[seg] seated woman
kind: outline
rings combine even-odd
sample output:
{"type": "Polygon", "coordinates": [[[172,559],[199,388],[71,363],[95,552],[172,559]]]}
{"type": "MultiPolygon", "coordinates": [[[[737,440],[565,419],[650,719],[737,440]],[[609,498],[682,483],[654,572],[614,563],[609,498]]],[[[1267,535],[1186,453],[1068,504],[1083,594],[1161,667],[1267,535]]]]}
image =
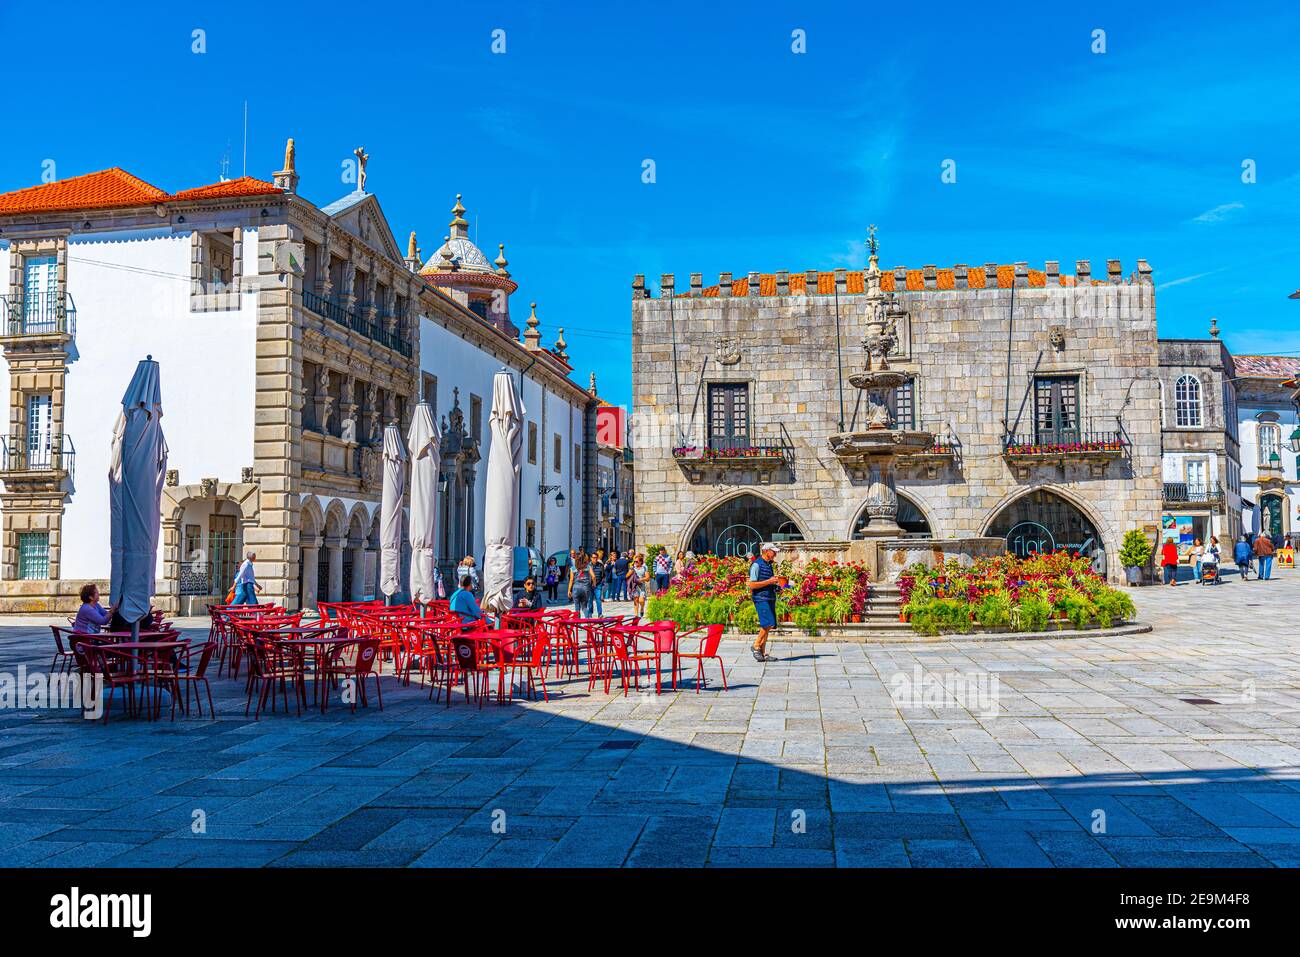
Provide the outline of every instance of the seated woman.
{"type": "Polygon", "coordinates": [[[538,610],[546,607],[546,601],[541,591],[537,589],[535,579],[531,575],[524,580],[522,593],[517,600],[516,607],[522,610],[538,610]]]}
{"type": "Polygon", "coordinates": [[[98,634],[111,620],[116,608],[116,604],[106,609],[99,604],[99,591],[94,583],[84,585],[80,590],[80,599],[82,603],[74,620],[73,631],[82,634],[98,634]]]}

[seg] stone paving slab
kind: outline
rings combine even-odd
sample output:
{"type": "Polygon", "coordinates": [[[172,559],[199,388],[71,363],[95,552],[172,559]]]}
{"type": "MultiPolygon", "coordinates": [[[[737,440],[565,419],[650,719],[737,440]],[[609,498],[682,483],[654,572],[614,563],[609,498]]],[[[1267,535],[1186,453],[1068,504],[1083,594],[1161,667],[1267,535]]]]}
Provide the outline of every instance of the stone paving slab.
{"type": "MultiPolygon", "coordinates": [[[[226,678],[213,679],[218,717],[149,723],[115,714],[107,726],[66,711],[0,710],[0,866],[62,867],[281,866],[549,867],[582,866],[1178,867],[1300,865],[1300,639],[1293,634],[1300,576],[1284,571],[1273,581],[1133,590],[1149,633],[1003,642],[852,643],[776,641],[777,662],[757,665],[739,639],[722,644],[732,690],[684,688],[661,695],[588,692],[586,680],[551,682],[551,700],[447,707],[385,677],[385,707],[245,718],[242,685],[226,678]],[[971,694],[895,702],[890,692],[919,670],[971,694]],[[996,679],[995,710],[975,693],[996,679]]],[[[0,624],[0,674],[48,668],[49,630],[35,624],[0,624]]]]}

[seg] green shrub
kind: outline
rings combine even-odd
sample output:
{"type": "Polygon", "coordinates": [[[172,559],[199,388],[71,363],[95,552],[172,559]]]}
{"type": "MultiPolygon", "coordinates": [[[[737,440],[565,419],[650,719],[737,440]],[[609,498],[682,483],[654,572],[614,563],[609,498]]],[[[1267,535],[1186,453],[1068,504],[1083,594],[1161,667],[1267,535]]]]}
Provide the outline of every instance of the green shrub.
{"type": "Polygon", "coordinates": [[[1117,621],[1125,621],[1135,616],[1136,608],[1131,598],[1125,593],[1112,588],[1105,588],[1095,598],[1096,616],[1100,626],[1104,628],[1110,627],[1117,621]]]}
{"type": "Polygon", "coordinates": [[[1075,629],[1084,629],[1092,620],[1096,614],[1097,606],[1087,597],[1080,593],[1067,593],[1061,601],[1062,610],[1073,625],[1075,629]]]}
{"type": "Polygon", "coordinates": [[[997,591],[985,595],[975,610],[977,620],[984,627],[991,630],[1004,630],[1010,625],[1012,613],[1012,603],[1009,593],[1005,591],[997,591]]]}
{"type": "Polygon", "coordinates": [[[1053,611],[1052,605],[1044,599],[1035,595],[1022,598],[1015,607],[1015,630],[1019,632],[1040,632],[1045,630],[1053,611]]]}
{"type": "Polygon", "coordinates": [[[752,601],[747,601],[738,605],[735,612],[734,621],[737,630],[743,634],[756,634],[759,629],[757,611],[752,601]]]}
{"type": "Polygon", "coordinates": [[[1127,567],[1135,566],[1145,567],[1151,558],[1152,550],[1152,545],[1143,532],[1137,529],[1131,529],[1125,533],[1120,550],[1120,561],[1122,566],[1127,567]]]}
{"type": "Polygon", "coordinates": [[[974,626],[971,616],[969,606],[964,599],[952,598],[936,600],[936,611],[943,631],[963,634],[971,632],[974,626]]]}

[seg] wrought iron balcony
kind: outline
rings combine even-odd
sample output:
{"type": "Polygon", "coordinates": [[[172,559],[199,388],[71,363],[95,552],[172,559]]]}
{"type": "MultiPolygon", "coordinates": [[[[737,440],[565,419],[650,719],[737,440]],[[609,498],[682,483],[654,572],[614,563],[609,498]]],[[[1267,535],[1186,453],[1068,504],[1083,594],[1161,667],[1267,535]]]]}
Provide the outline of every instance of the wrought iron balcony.
{"type": "Polygon", "coordinates": [[[673,448],[673,457],[687,472],[689,479],[694,483],[702,481],[706,473],[737,470],[744,471],[752,470],[760,473],[760,481],[770,481],[770,472],[790,467],[793,460],[793,445],[788,441],[776,441],[759,439],[751,436],[713,436],[707,446],[684,445],[673,448]]]}
{"type": "Polygon", "coordinates": [[[0,334],[6,337],[49,336],[75,336],[76,307],[71,295],[60,296],[47,293],[40,293],[18,298],[0,295],[0,334]]]}
{"type": "Polygon", "coordinates": [[[47,481],[51,478],[63,475],[73,476],[75,463],[75,447],[70,437],[63,433],[41,435],[36,441],[30,441],[21,436],[0,437],[0,476],[10,483],[21,480],[26,477],[38,481],[47,481]]]}
{"type": "Polygon", "coordinates": [[[1032,467],[1046,464],[1062,466],[1072,461],[1090,464],[1095,474],[1103,474],[1108,463],[1128,455],[1130,442],[1123,431],[1084,431],[1071,429],[1055,431],[1043,430],[1033,434],[1010,434],[1004,440],[1003,457],[1022,477],[1026,477],[1032,467]]]}
{"type": "Polygon", "coordinates": [[[330,320],[406,357],[410,357],[412,353],[412,345],[397,333],[386,330],[381,323],[373,323],[364,318],[365,304],[352,308],[311,291],[303,291],[303,303],[306,308],[320,316],[330,320]]]}
{"type": "Polygon", "coordinates": [[[1182,483],[1163,483],[1163,501],[1169,505],[1206,505],[1220,509],[1225,503],[1224,490],[1218,482],[1196,484],[1182,483]]]}

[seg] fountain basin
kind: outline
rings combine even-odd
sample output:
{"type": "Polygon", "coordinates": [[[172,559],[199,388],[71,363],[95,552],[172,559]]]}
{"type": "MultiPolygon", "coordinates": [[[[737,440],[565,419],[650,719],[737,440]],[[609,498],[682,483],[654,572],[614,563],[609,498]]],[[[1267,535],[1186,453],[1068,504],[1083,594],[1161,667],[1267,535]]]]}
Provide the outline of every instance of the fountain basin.
{"type": "Polygon", "coordinates": [[[890,458],[926,452],[934,446],[935,434],[930,432],[893,429],[869,429],[864,431],[840,433],[829,436],[830,450],[842,461],[854,462],[874,458],[890,458]]]}

